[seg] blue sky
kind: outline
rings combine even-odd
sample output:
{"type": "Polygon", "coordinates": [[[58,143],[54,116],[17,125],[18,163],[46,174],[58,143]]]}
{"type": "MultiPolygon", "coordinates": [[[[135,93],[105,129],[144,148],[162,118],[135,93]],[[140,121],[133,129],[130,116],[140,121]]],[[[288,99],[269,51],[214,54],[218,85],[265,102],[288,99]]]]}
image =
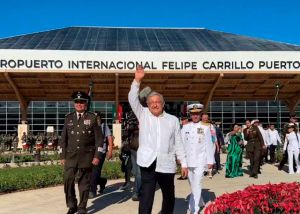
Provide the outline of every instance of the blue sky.
{"type": "Polygon", "coordinates": [[[197,27],[204,28],[260,38],[300,45],[300,1],[296,0],[241,0],[237,1],[223,0],[185,0],[175,0],[171,1],[161,0],[142,0],[138,1],[134,0],[113,1],[89,0],[75,0],[71,1],[57,0],[53,0],[49,1],[45,0],[10,0],[1,2],[0,24],[1,28],[0,33],[0,38],[72,26],[104,26],[127,27],[197,27]]]}

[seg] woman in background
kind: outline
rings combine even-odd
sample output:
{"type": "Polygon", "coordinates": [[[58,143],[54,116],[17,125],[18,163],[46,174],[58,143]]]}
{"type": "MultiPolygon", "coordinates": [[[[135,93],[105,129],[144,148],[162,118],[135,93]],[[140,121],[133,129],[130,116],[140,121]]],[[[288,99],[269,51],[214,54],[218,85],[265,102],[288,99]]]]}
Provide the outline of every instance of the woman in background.
{"type": "Polygon", "coordinates": [[[243,148],[243,141],[241,133],[241,128],[238,124],[234,124],[233,126],[233,130],[226,135],[226,136],[228,143],[228,149],[227,147],[228,153],[226,163],[226,172],[225,177],[230,178],[236,177],[239,176],[243,176],[243,172],[241,168],[242,164],[242,159],[243,151],[242,146],[243,148]]]}
{"type": "Polygon", "coordinates": [[[294,123],[289,123],[288,127],[288,132],[285,137],[284,150],[285,152],[287,149],[288,155],[288,160],[289,170],[289,174],[293,174],[295,173],[293,167],[293,155],[295,159],[297,167],[297,173],[300,173],[300,165],[298,157],[299,156],[300,142],[300,136],[297,129],[296,128],[294,123]]]}

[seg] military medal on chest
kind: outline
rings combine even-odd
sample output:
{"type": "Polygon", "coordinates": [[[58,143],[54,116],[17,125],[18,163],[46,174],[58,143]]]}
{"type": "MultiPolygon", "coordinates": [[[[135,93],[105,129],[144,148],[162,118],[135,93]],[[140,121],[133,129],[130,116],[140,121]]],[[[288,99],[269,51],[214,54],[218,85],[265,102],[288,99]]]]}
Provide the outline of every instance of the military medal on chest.
{"type": "Polygon", "coordinates": [[[204,133],[204,129],[202,128],[197,128],[197,134],[199,134],[200,135],[198,139],[198,143],[202,143],[203,141],[204,133]]]}
{"type": "Polygon", "coordinates": [[[197,128],[197,134],[204,134],[204,132],[203,128],[197,128]]]}
{"type": "Polygon", "coordinates": [[[70,120],[69,119],[68,126],[73,126],[73,122],[74,121],[70,120]]]}
{"type": "Polygon", "coordinates": [[[90,125],[91,124],[91,120],[87,119],[84,120],[84,125],[90,125]]]}

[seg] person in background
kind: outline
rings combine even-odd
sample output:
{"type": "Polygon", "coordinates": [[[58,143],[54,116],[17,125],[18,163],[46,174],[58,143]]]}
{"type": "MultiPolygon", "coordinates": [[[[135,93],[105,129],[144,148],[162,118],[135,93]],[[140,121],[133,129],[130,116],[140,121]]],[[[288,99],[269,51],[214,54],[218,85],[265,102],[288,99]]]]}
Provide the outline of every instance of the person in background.
{"type": "MultiPolygon", "coordinates": [[[[267,161],[268,151],[267,144],[268,146],[267,141],[267,135],[266,131],[263,127],[263,124],[260,122],[258,122],[258,127],[261,134],[263,138],[263,140],[265,147],[263,148],[266,148],[262,150],[260,161],[260,165],[261,167],[264,163],[264,160],[267,161]]],[[[259,121],[258,118],[257,121],[259,121]]]]}
{"type": "Polygon", "coordinates": [[[130,140],[129,138],[125,133],[122,137],[122,144],[120,153],[119,157],[121,161],[121,171],[125,173],[124,174],[125,181],[121,187],[120,186],[119,190],[128,190],[126,189],[130,188],[130,179],[132,168],[131,154],[130,147],[130,140]]]}
{"type": "Polygon", "coordinates": [[[97,166],[93,166],[93,170],[91,182],[91,187],[89,195],[89,198],[93,198],[96,197],[97,191],[97,185],[101,186],[100,187],[99,193],[101,194],[104,192],[105,186],[107,182],[107,178],[101,177],[102,168],[106,158],[109,160],[112,158],[113,142],[113,138],[110,130],[108,126],[104,121],[101,112],[95,112],[97,122],[103,137],[103,149],[99,157],[99,163],[97,166]]]}
{"type": "Polygon", "coordinates": [[[138,201],[140,196],[141,190],[141,175],[140,168],[137,164],[137,151],[139,147],[139,128],[138,121],[136,117],[132,111],[131,111],[126,115],[127,121],[126,128],[127,132],[131,157],[132,170],[132,174],[134,175],[135,180],[135,184],[133,189],[134,193],[132,197],[133,202],[134,201],[138,201]]]}
{"type": "Polygon", "coordinates": [[[14,149],[12,150],[15,152],[17,152],[19,139],[17,135],[17,133],[14,133],[12,137],[13,139],[12,140],[12,144],[14,149]]]}
{"type": "MultiPolygon", "coordinates": [[[[211,146],[213,147],[213,151],[220,153],[220,148],[218,146],[217,140],[216,131],[215,127],[210,123],[208,114],[207,113],[203,113],[201,117],[201,121],[200,123],[205,126],[209,127],[211,132],[211,138],[212,138],[211,142],[212,142],[211,146]]],[[[210,178],[214,177],[212,172],[213,168],[209,168],[207,169],[208,171],[207,176],[210,178]]],[[[216,163],[214,160],[214,164],[216,163]]]]}
{"type": "Polygon", "coordinates": [[[142,183],[141,192],[139,200],[139,214],[151,214],[154,198],[157,183],[158,183],[162,191],[163,198],[161,212],[163,214],[173,214],[175,202],[175,192],[174,179],[176,171],[176,158],[181,162],[181,170],[183,177],[187,176],[188,170],[187,171],[186,157],[181,138],[180,131],[180,125],[177,118],[163,111],[165,102],[162,95],[153,91],[147,96],[147,107],[143,107],[139,101],[138,92],[142,81],[145,75],[144,68],[138,65],[128,96],[129,103],[139,122],[139,147],[137,153],[137,163],[140,167],[141,171],[141,177],[142,183]]]}
{"type": "Polygon", "coordinates": [[[215,150],[215,163],[216,161],[215,167],[216,171],[221,170],[222,170],[220,156],[222,144],[223,145],[225,144],[224,141],[223,133],[222,132],[220,126],[221,123],[219,122],[215,122],[214,125],[216,131],[217,143],[218,144],[217,147],[218,149],[215,150]]]}
{"type": "Polygon", "coordinates": [[[243,176],[242,166],[242,162],[243,148],[242,150],[243,145],[243,141],[241,131],[241,126],[237,124],[234,124],[231,132],[229,132],[226,136],[228,139],[228,146],[227,151],[228,149],[226,164],[226,172],[225,177],[227,178],[231,178],[239,176],[243,176]]]}
{"type": "Polygon", "coordinates": [[[300,165],[299,160],[300,140],[300,135],[295,127],[295,125],[294,123],[290,123],[287,128],[288,130],[288,132],[285,137],[284,147],[283,149],[288,152],[288,158],[289,170],[289,174],[293,174],[295,173],[294,169],[293,168],[293,156],[296,161],[297,171],[295,172],[299,173],[300,173],[300,165]]]}
{"type": "MultiPolygon", "coordinates": [[[[181,128],[181,130],[183,126],[189,123],[189,118],[187,113],[183,113],[180,115],[180,119],[181,123],[180,121],[181,128]]],[[[181,176],[176,179],[178,180],[186,180],[189,178],[181,176]]],[[[181,164],[177,161],[177,162],[179,165],[181,164]]]]}
{"type": "MultiPolygon", "coordinates": [[[[284,124],[283,130],[282,134],[284,139],[285,139],[285,137],[288,132],[288,127],[290,123],[294,123],[295,125],[295,129],[299,131],[299,126],[298,119],[295,113],[291,113],[289,118],[289,122],[284,124]]],[[[288,154],[287,150],[285,150],[283,156],[282,161],[281,159],[280,163],[278,167],[278,170],[282,170],[283,168],[283,167],[288,160],[288,154]]],[[[293,157],[293,166],[295,172],[297,170],[296,165],[296,161],[293,157]]]]}
{"type": "Polygon", "coordinates": [[[268,149],[270,154],[270,158],[269,162],[272,164],[275,163],[275,151],[278,145],[281,144],[281,139],[278,133],[278,132],[275,128],[274,124],[270,124],[269,129],[267,131],[267,137],[268,149]]]}
{"type": "Polygon", "coordinates": [[[26,132],[23,132],[23,134],[21,138],[22,146],[24,151],[28,151],[29,147],[28,140],[26,132]]]}
{"type": "Polygon", "coordinates": [[[182,126],[187,124],[188,122],[189,124],[189,118],[187,113],[183,113],[180,115],[180,119],[181,123],[180,121],[181,125],[181,129],[182,127],[182,126]]]}

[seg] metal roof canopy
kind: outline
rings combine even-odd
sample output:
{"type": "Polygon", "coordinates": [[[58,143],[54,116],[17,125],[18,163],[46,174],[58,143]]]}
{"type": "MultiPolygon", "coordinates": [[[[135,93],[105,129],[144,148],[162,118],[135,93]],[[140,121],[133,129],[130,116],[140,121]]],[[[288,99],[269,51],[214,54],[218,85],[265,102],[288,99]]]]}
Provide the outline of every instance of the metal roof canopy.
{"type": "MultiPolygon", "coordinates": [[[[68,53],[74,53],[70,59],[88,60],[91,54],[93,60],[98,61],[97,54],[101,52],[101,56],[109,58],[113,55],[121,54],[121,59],[127,54],[137,60],[145,58],[154,61],[166,58],[170,61],[186,62],[189,57],[194,55],[204,57],[212,55],[217,56],[216,60],[230,60],[242,58],[246,52],[246,61],[254,59],[254,63],[258,62],[254,56],[267,55],[268,60],[293,60],[298,63],[300,47],[292,45],[203,29],[170,29],[116,28],[73,27],[9,38],[0,40],[0,60],[8,58],[18,59],[41,59],[49,53],[53,56],[68,57],[68,53]],[[14,53],[22,53],[19,57],[14,53]],[[180,59],[186,55],[186,59],[180,59]]],[[[210,100],[273,100],[276,93],[275,83],[281,83],[279,99],[286,102],[290,111],[294,111],[300,99],[300,68],[282,70],[273,68],[264,70],[263,68],[250,70],[244,69],[207,69],[178,69],[173,70],[169,68],[164,70],[160,67],[155,70],[149,69],[142,86],[148,86],[164,95],[166,101],[185,101],[198,100],[207,104],[210,100]]],[[[22,110],[27,107],[29,101],[36,100],[70,100],[71,93],[75,90],[82,90],[87,91],[90,81],[94,82],[94,100],[113,101],[127,101],[127,96],[133,77],[133,70],[123,70],[113,69],[107,70],[83,69],[45,69],[17,68],[7,68],[0,64],[0,100],[20,100],[22,110]]]]}
{"type": "Polygon", "coordinates": [[[12,37],[8,38],[0,39],[0,49],[21,49],[44,50],[79,50],[102,51],[300,51],[300,46],[271,41],[264,39],[260,39],[201,28],[190,28],[186,29],[182,28],[127,28],[105,27],[68,27],[65,28],[47,31],[12,37]]]}

